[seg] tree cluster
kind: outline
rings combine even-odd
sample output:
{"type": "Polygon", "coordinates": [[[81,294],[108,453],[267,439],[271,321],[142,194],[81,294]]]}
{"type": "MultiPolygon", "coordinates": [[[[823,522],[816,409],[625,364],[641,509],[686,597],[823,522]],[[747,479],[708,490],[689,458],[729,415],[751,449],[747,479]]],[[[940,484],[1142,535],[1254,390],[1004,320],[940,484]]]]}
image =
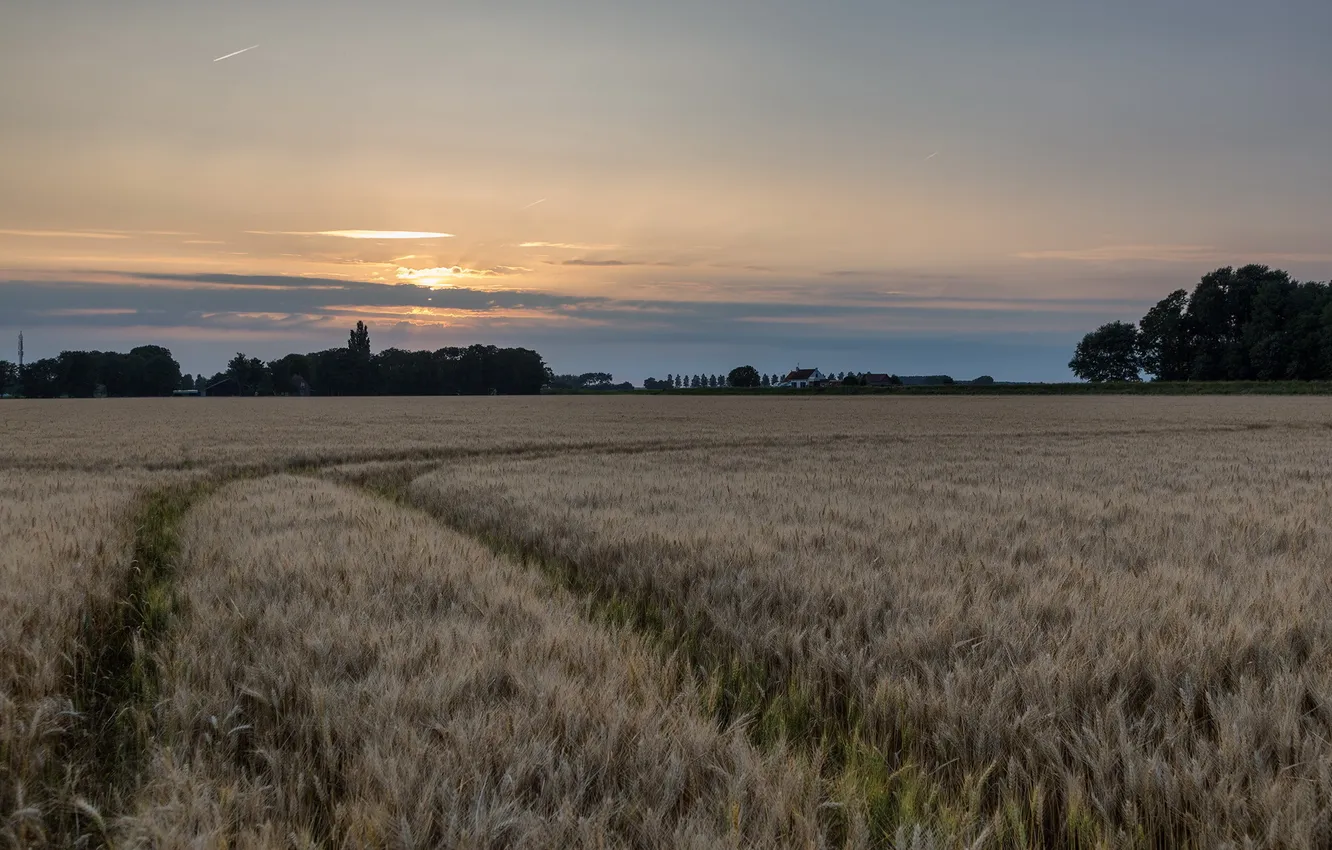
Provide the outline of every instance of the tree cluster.
{"type": "Polygon", "coordinates": [[[726,379],[726,384],[733,387],[746,388],[753,388],[761,386],[761,378],[757,370],[748,364],[731,370],[726,379]]]}
{"type": "Polygon", "coordinates": [[[474,345],[465,348],[449,347],[431,351],[413,351],[389,348],[372,355],[350,347],[304,354],[292,354],[268,363],[239,354],[228,363],[228,372],[214,378],[234,380],[241,394],[254,395],[280,394],[334,396],[379,395],[430,395],[537,394],[551,377],[539,353],[524,348],[498,348],[494,346],[474,345]]]}
{"type": "Polygon", "coordinates": [[[93,351],[65,351],[54,357],[41,359],[25,364],[21,371],[8,362],[0,366],[0,383],[7,391],[20,392],[25,396],[37,398],[112,396],[157,396],[168,395],[180,386],[182,378],[179,365],[167,348],[153,345],[135,347],[128,353],[93,351]]]}
{"type": "Polygon", "coordinates": [[[632,384],[614,384],[612,373],[596,372],[589,372],[578,375],[564,374],[551,376],[547,384],[550,388],[565,390],[606,390],[633,389],[632,384]]]}
{"type": "Polygon", "coordinates": [[[14,363],[4,360],[0,360],[0,394],[7,394],[17,390],[18,370],[14,363]]]}
{"type": "MultiPolygon", "coordinates": [[[[129,353],[66,351],[55,357],[28,364],[12,381],[0,380],[0,387],[15,384],[28,397],[157,396],[170,395],[175,389],[213,390],[212,394],[349,396],[353,395],[536,394],[552,377],[539,353],[527,349],[474,345],[465,348],[451,347],[430,351],[411,351],[394,348],[371,354],[368,328],[358,321],[346,347],[304,354],[293,354],[268,362],[239,353],[228,362],[225,370],[210,377],[183,375],[168,349],[157,346],[140,346],[129,353]]],[[[0,379],[6,378],[4,365],[0,365],[0,379]]]]}
{"type": "Polygon", "coordinates": [[[734,368],[726,375],[714,374],[710,375],[704,374],[689,376],[668,374],[665,379],[646,378],[643,385],[645,389],[698,388],[750,388],[760,386],[762,378],[754,367],[746,365],[734,368]]]}
{"type": "Polygon", "coordinates": [[[1332,283],[1297,282],[1288,273],[1257,264],[1235,269],[1228,266],[1205,275],[1190,293],[1182,289],[1172,292],[1150,309],[1138,323],[1112,322],[1084,336],[1069,366],[1082,379],[1093,381],[1134,381],[1144,372],[1159,380],[1184,381],[1247,380],[1332,380],[1332,283]]]}

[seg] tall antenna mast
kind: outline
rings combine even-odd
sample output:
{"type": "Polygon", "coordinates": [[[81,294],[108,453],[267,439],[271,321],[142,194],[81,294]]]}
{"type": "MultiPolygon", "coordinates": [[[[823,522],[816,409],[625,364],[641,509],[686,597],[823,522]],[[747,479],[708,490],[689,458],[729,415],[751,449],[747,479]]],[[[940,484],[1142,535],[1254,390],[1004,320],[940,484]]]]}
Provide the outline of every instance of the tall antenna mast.
{"type": "Polygon", "coordinates": [[[15,394],[22,397],[22,386],[24,367],[24,344],[22,331],[20,331],[18,342],[18,372],[16,376],[16,385],[15,394]]]}

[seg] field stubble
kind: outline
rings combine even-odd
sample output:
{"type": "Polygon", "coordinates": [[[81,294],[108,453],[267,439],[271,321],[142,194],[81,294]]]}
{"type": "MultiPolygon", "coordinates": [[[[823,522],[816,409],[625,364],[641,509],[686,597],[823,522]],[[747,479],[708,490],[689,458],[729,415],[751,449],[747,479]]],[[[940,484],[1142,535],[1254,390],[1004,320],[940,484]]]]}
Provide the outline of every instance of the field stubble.
{"type": "Polygon", "coordinates": [[[281,476],[230,485],[198,506],[185,524],[181,591],[190,616],[162,663],[165,687],[159,742],[142,807],[128,831],[133,843],[155,846],[272,846],[645,847],[810,846],[817,837],[817,795],[809,774],[781,753],[759,755],[738,728],[719,729],[698,713],[699,701],[683,672],[646,652],[633,635],[608,633],[586,622],[565,595],[417,512],[326,482],[281,476]]]}
{"type": "Polygon", "coordinates": [[[1328,843],[1332,792],[1332,629],[1327,618],[1332,404],[1321,399],[579,398],[343,400],[339,399],[20,402],[2,405],[1,483],[0,844],[69,843],[99,808],[130,846],[354,840],[383,845],[449,839],[482,847],[558,833],[577,844],[839,843],[1046,845],[1317,847],[1328,843]],[[329,484],[268,474],[339,465],[343,480],[376,484],[565,584],[560,592],[403,507],[329,484]],[[110,772],[90,770],[103,742],[88,732],[87,697],[136,724],[110,743],[133,750],[110,772]],[[216,479],[245,476],[185,514],[181,469],[216,479]],[[126,656],[84,674],[107,633],[126,656]],[[629,623],[674,656],[647,652],[622,628],[629,623]],[[457,601],[446,617],[421,601],[442,593],[457,601]]]}
{"type": "Polygon", "coordinates": [[[480,454],[554,453],[601,448],[622,452],[667,447],[822,444],[847,439],[878,439],[884,452],[903,442],[926,444],[969,435],[994,437],[1136,434],[1167,436],[1252,429],[1332,428],[1332,399],[1267,397],[1140,398],[1130,397],[939,398],[815,397],[554,396],[548,397],[181,399],[136,399],[8,401],[0,406],[0,470],[224,469],[256,471],[350,462],[444,460],[480,454]]]}
{"type": "Polygon", "coordinates": [[[105,666],[99,637],[106,636],[118,614],[132,559],[131,515],[141,478],[134,475],[65,474],[24,471],[0,476],[0,845],[39,845],[61,831],[79,830],[78,823],[94,816],[101,801],[91,774],[98,768],[90,750],[103,731],[88,721],[98,699],[93,671],[105,666]]]}
{"type": "Polygon", "coordinates": [[[457,525],[525,554],[561,565],[587,592],[634,603],[709,670],[744,669],[727,684],[740,706],[769,711],[773,738],[804,737],[819,746],[832,733],[885,760],[888,771],[925,771],[938,791],[922,812],[902,809],[900,787],[878,813],[885,830],[923,813],[973,838],[986,823],[1020,843],[1028,841],[1214,846],[1251,841],[1263,846],[1321,846],[1332,838],[1332,649],[1329,492],[1332,434],[1323,428],[1231,431],[1054,434],[1044,422],[1030,424],[1034,435],[955,435],[888,448],[872,438],[812,446],[481,459],[449,465],[410,484],[410,498],[457,525]]]}

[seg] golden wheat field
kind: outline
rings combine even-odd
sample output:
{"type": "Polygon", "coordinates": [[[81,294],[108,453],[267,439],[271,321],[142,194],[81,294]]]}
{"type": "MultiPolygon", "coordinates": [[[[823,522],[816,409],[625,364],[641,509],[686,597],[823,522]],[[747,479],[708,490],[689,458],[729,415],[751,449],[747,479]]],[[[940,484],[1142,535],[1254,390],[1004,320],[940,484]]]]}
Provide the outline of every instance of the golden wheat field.
{"type": "Polygon", "coordinates": [[[0,847],[262,847],[1320,848],[1332,839],[1332,400],[1287,397],[881,398],[556,396],[528,398],[104,400],[0,403],[0,847]]]}

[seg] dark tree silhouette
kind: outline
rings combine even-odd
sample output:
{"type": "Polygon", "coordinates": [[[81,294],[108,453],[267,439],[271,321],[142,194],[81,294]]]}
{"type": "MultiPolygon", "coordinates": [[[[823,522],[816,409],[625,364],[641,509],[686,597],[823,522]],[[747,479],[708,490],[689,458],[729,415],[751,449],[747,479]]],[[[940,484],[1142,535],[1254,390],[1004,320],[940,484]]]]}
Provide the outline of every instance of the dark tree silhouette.
{"type": "MultiPolygon", "coordinates": [[[[552,377],[539,353],[525,349],[475,345],[465,348],[444,348],[434,352],[388,349],[376,355],[360,356],[347,346],[309,354],[291,354],[268,363],[240,352],[229,360],[224,371],[207,378],[202,372],[188,383],[168,350],[158,346],[139,346],[127,354],[92,351],[65,351],[58,356],[25,364],[22,377],[24,394],[38,398],[73,397],[169,395],[178,388],[206,389],[225,381],[232,393],[268,395],[277,394],[351,395],[528,394],[538,393],[552,377]]],[[[0,392],[19,382],[17,374],[6,380],[7,372],[0,367],[0,392]]],[[[362,323],[351,335],[363,349],[369,334],[362,323]]],[[[582,378],[610,380],[606,373],[589,373],[582,378]]]]}
{"type": "Polygon", "coordinates": [[[1176,289],[1151,308],[1138,324],[1137,352],[1140,368],[1157,380],[1188,381],[1233,380],[1332,380],[1332,283],[1296,282],[1285,272],[1257,264],[1239,268],[1225,267],[1204,275],[1192,291],[1176,289]]]}
{"type": "Polygon", "coordinates": [[[762,378],[754,367],[747,365],[733,368],[727,377],[727,384],[732,387],[747,388],[757,387],[766,382],[766,378],[762,378]]]}
{"type": "MultiPolygon", "coordinates": [[[[182,378],[179,366],[168,349],[158,346],[140,346],[127,353],[91,351],[65,351],[53,358],[46,358],[25,364],[20,374],[15,370],[13,381],[25,395],[36,398],[73,397],[90,397],[101,394],[117,396],[168,396],[181,385],[182,378]]],[[[5,389],[8,382],[0,381],[0,389],[5,389]]]]}
{"type": "Polygon", "coordinates": [[[1192,367],[1192,336],[1188,330],[1185,312],[1188,305],[1188,294],[1183,288],[1173,292],[1150,309],[1139,323],[1138,343],[1140,364],[1143,370],[1161,380],[1187,380],[1192,367]]]}
{"type": "Polygon", "coordinates": [[[548,383],[551,388],[570,390],[587,389],[605,389],[613,384],[613,377],[612,373],[596,372],[590,372],[579,375],[566,374],[558,375],[552,375],[548,383]]]}
{"type": "Polygon", "coordinates": [[[1133,324],[1121,322],[1111,322],[1086,335],[1079,344],[1069,366],[1078,377],[1093,382],[1122,381],[1139,381],[1138,331],[1133,324]]]}
{"type": "Polygon", "coordinates": [[[371,351],[368,327],[362,321],[358,321],[355,327],[349,334],[348,350],[353,354],[367,359],[371,356],[371,351]]]}

